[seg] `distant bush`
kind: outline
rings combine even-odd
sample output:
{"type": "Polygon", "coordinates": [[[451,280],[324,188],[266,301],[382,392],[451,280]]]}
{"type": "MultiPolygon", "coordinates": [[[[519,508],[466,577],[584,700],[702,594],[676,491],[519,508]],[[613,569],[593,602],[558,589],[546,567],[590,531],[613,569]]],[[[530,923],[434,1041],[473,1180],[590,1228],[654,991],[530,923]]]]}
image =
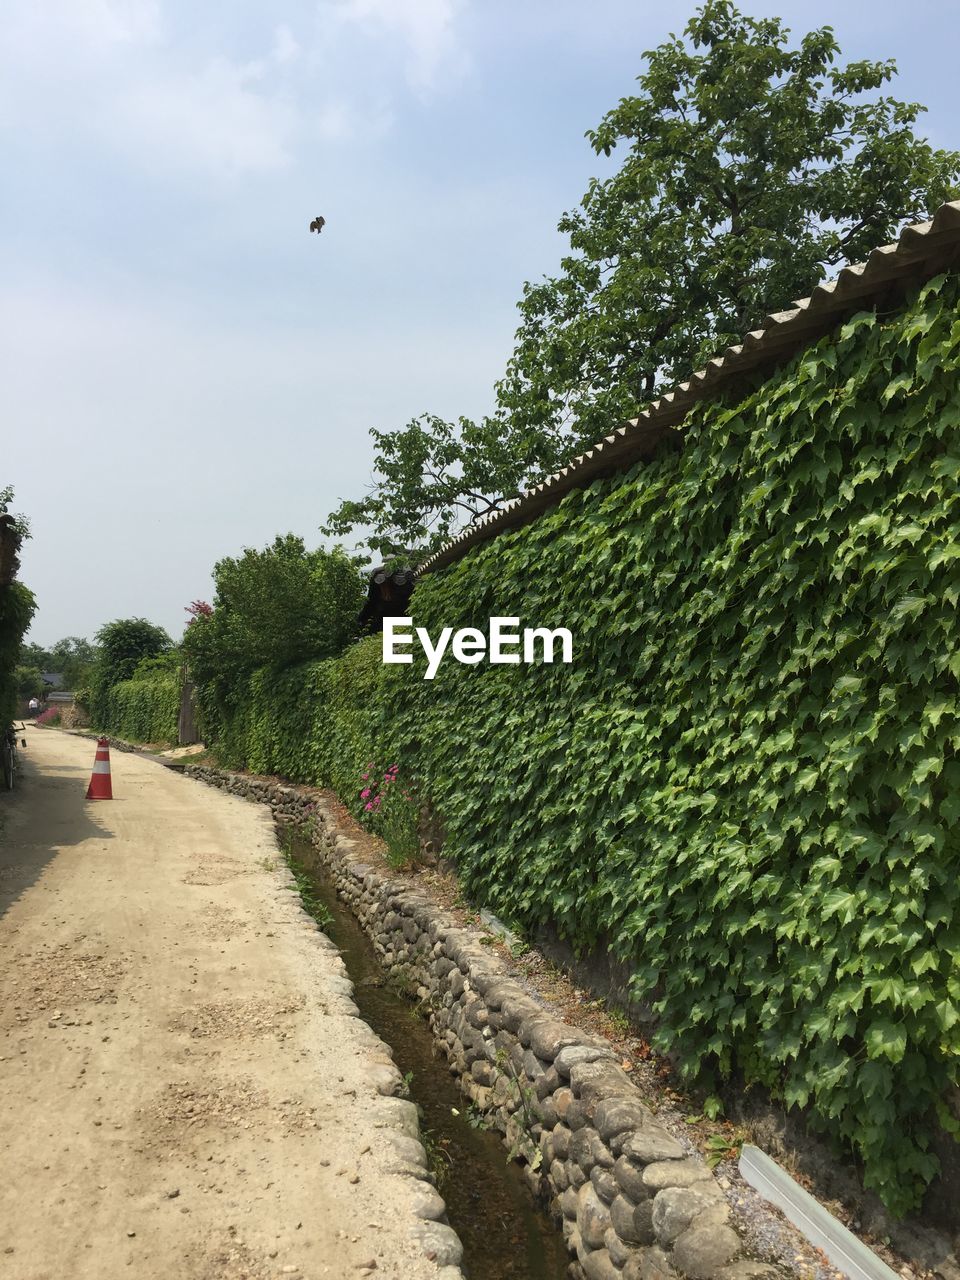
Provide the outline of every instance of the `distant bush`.
{"type": "Polygon", "coordinates": [[[111,727],[110,720],[115,713],[108,701],[110,692],[117,684],[131,679],[144,660],[158,657],[172,649],[171,639],[163,629],[142,618],[118,619],[101,627],[95,636],[99,646],[90,681],[90,709],[94,727],[106,729],[111,727]]]}
{"type": "Polygon", "coordinates": [[[22,638],[29,626],[36,608],[34,595],[21,583],[14,582],[0,586],[0,728],[14,717],[20,699],[16,669],[21,649],[22,638]]]}
{"type": "Polygon", "coordinates": [[[298,697],[292,682],[285,679],[287,670],[337,655],[358,633],[358,616],[363,600],[363,580],[354,560],[341,549],[306,551],[303,540],[288,533],[262,550],[246,549],[240,557],[221,560],[213,569],[216,592],[212,606],[197,601],[187,609],[192,616],[182,641],[196,691],[203,738],[224,737],[236,732],[236,723],[254,690],[254,673],[265,672],[260,684],[279,681],[277,695],[286,707],[298,697]]]}
{"type": "Polygon", "coordinates": [[[175,743],[178,737],[180,702],[180,678],[177,670],[161,670],[141,673],[129,680],[119,682],[107,691],[96,726],[119,737],[136,742],[159,743],[175,743]]]}
{"type": "Polygon", "coordinates": [[[358,814],[361,808],[357,781],[375,752],[371,738],[371,717],[377,715],[383,672],[379,637],[368,638],[350,647],[340,658],[300,664],[283,670],[263,669],[254,672],[236,693],[236,710],[218,718],[219,734],[212,742],[224,764],[262,774],[282,776],[290,780],[334,788],[358,814]]]}

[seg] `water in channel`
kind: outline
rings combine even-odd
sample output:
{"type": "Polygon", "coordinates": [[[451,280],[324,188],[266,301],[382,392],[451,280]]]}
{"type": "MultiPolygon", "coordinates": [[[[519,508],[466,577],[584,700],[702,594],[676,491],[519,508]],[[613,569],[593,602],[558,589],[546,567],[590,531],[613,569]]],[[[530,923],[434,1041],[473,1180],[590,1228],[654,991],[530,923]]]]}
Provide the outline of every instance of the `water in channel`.
{"type": "Polygon", "coordinates": [[[364,1019],[391,1048],[398,1067],[409,1081],[410,1096],[422,1110],[422,1127],[434,1166],[445,1166],[440,1191],[446,1202],[449,1220],[464,1245],[463,1270],[470,1280],[565,1280],[569,1260],[561,1234],[535,1204],[518,1166],[506,1161],[506,1149],[499,1135],[468,1123],[468,1103],[443,1059],[437,1059],[430,1027],[416,1012],[412,1002],[387,984],[371,942],[348,907],[337,897],[334,885],[307,840],[286,837],[299,874],[308,875],[315,898],[324,905],[334,921],[324,929],[339,948],[355,988],[354,999],[364,1019]]]}

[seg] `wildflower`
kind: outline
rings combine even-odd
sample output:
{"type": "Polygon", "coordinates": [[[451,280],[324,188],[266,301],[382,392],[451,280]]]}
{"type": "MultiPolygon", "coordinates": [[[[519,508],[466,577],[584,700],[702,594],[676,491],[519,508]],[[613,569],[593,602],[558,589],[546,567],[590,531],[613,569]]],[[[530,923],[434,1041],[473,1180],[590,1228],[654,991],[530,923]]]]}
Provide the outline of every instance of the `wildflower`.
{"type": "Polygon", "coordinates": [[[365,806],[365,811],[373,811],[374,807],[373,803],[368,802],[365,806]]]}
{"type": "Polygon", "coordinates": [[[371,792],[370,788],[366,788],[360,792],[360,798],[365,800],[369,798],[371,792]]]}

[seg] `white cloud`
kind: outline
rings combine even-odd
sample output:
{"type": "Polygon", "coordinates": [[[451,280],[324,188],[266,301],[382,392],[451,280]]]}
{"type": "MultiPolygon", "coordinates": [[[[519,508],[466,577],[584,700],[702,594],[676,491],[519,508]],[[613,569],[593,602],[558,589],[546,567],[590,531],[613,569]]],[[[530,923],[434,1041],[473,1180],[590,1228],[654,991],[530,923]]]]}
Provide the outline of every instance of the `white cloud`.
{"type": "Polygon", "coordinates": [[[224,58],[215,58],[196,74],[169,73],[126,86],[124,93],[124,115],[113,125],[118,142],[148,166],[191,168],[228,179],[247,173],[265,173],[284,168],[292,160],[292,144],[298,128],[298,112],[290,101],[259,86],[263,71],[260,64],[237,65],[224,58]]]}
{"type": "Polygon", "coordinates": [[[78,58],[109,54],[116,50],[158,42],[162,29],[160,0],[45,0],[41,5],[34,0],[15,0],[4,7],[4,44],[16,55],[34,60],[41,52],[58,60],[58,55],[78,58]]]}
{"type": "MultiPolygon", "coordinates": [[[[93,39],[106,45],[123,45],[149,43],[158,39],[161,32],[161,10],[159,0],[86,0],[79,4],[61,0],[55,7],[71,22],[85,31],[93,39]]],[[[49,15],[50,6],[44,5],[44,10],[49,15]]]]}
{"type": "MultiPolygon", "coordinates": [[[[7,43],[0,50],[0,135],[6,128],[13,136],[58,139],[72,150],[100,145],[119,152],[139,168],[167,177],[179,171],[218,180],[279,171],[291,164],[309,103],[292,78],[300,48],[287,24],[274,28],[262,56],[240,61],[221,49],[204,50],[173,27],[174,11],[163,11],[158,0],[44,0],[11,0],[7,43]]],[[[338,101],[321,99],[318,108],[324,124],[320,135],[328,141],[342,136],[338,101]]]]}
{"type": "Polygon", "coordinates": [[[399,39],[405,50],[405,73],[410,86],[422,95],[430,92],[440,84],[463,75],[467,71],[468,59],[459,41],[455,21],[464,8],[465,0],[339,0],[337,8],[342,19],[369,31],[380,32],[399,39]]]}
{"type": "Polygon", "coordinates": [[[455,82],[468,66],[457,23],[469,0],[321,0],[313,26],[309,0],[289,0],[266,18],[247,9],[242,23],[196,25],[189,4],[167,0],[5,0],[5,41],[0,47],[0,130],[30,147],[52,143],[73,151],[104,149],[119,153],[133,167],[167,180],[179,173],[214,183],[290,170],[320,145],[381,139],[393,126],[402,97],[412,91],[421,99],[455,82]]]}
{"type": "Polygon", "coordinates": [[[276,63],[283,64],[295,60],[300,54],[301,50],[299,44],[293,36],[288,25],[280,24],[274,34],[274,42],[271,56],[276,63]]]}

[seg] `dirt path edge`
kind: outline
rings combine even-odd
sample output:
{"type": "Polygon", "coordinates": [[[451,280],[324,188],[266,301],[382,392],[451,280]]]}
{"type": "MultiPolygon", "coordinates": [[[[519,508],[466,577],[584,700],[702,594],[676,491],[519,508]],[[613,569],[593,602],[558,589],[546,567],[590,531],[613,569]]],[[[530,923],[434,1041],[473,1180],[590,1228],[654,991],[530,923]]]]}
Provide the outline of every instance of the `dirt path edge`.
{"type": "Polygon", "coordinates": [[[544,999],[514,978],[480,929],[464,926],[417,888],[366,861],[323,797],[310,789],[188,763],[185,774],[241,797],[271,806],[277,821],[311,825],[313,843],[337,888],[371,938],[384,967],[404,974],[409,990],[427,1007],[431,1028],[471,1104],[523,1162],[530,1190],[546,1203],[566,1239],[575,1280],[669,1280],[679,1274],[694,1280],[753,1280],[791,1273],[776,1257],[778,1250],[749,1230],[749,1219],[692,1145],[664,1130],[619,1062],[611,1043],[564,1022],[544,999]]]}

